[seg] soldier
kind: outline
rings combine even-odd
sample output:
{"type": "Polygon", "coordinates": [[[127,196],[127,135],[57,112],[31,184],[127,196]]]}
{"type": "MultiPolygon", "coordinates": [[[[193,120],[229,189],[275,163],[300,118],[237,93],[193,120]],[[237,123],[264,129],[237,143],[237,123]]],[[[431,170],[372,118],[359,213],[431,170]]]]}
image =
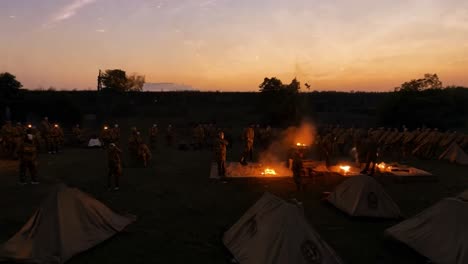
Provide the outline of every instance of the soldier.
{"type": "Polygon", "coordinates": [[[82,144],[83,143],[82,132],[79,124],[76,124],[74,128],[73,126],[72,132],[74,139],[75,144],[78,146],[82,144]]]}
{"type": "Polygon", "coordinates": [[[111,142],[111,138],[112,138],[110,129],[109,128],[107,125],[105,125],[102,130],[101,133],[100,138],[102,142],[104,147],[107,147],[111,142]]]}
{"type": "Polygon", "coordinates": [[[129,136],[129,141],[128,145],[131,158],[132,157],[137,157],[138,155],[138,148],[141,143],[142,143],[142,139],[139,131],[137,131],[136,127],[133,127],[132,130],[130,138],[129,136]]]}
{"type": "Polygon", "coordinates": [[[115,143],[118,145],[119,145],[120,137],[120,129],[118,124],[114,124],[114,127],[111,129],[110,130],[109,137],[110,135],[110,142],[115,143]]]}
{"type": "Polygon", "coordinates": [[[28,129],[25,136],[18,149],[19,159],[20,184],[23,185],[26,183],[26,171],[29,171],[31,178],[31,184],[38,184],[37,175],[37,147],[32,130],[28,129]]]}
{"type": "Polygon", "coordinates": [[[303,190],[302,181],[303,171],[303,154],[300,150],[296,150],[293,156],[292,166],[293,176],[294,181],[296,185],[297,191],[303,190]]]}
{"type": "Polygon", "coordinates": [[[138,147],[138,158],[143,161],[143,164],[145,168],[147,167],[148,163],[148,161],[150,161],[152,157],[151,151],[150,150],[146,144],[142,142],[141,141],[138,147]]]}
{"type": "Polygon", "coordinates": [[[214,148],[215,155],[215,159],[217,163],[218,171],[218,175],[221,179],[226,177],[226,171],[225,167],[226,157],[227,147],[229,143],[224,138],[224,132],[220,131],[218,134],[218,138],[215,142],[215,150],[214,148]]]}
{"type": "Polygon", "coordinates": [[[11,121],[6,121],[6,122],[2,127],[1,131],[1,135],[3,140],[3,146],[8,157],[9,158],[11,158],[13,154],[14,150],[14,128],[11,124],[11,121]]]}
{"type": "Polygon", "coordinates": [[[149,131],[150,145],[151,149],[155,149],[157,142],[158,130],[158,126],[157,124],[153,124],[149,131]]]}
{"type": "Polygon", "coordinates": [[[18,150],[19,146],[25,135],[25,129],[20,122],[17,122],[16,126],[14,127],[12,131],[13,133],[13,151],[12,155],[13,159],[18,159],[18,150]]]}
{"type": "Polygon", "coordinates": [[[109,145],[108,152],[108,165],[109,169],[108,176],[108,189],[110,190],[112,187],[112,181],[114,181],[114,190],[119,190],[119,180],[122,175],[122,163],[121,156],[122,152],[114,143],[110,143],[109,145]]]}
{"type": "MultiPolygon", "coordinates": [[[[51,127],[51,125],[49,122],[48,117],[44,117],[44,118],[41,122],[39,127],[39,131],[44,142],[46,151],[49,151],[50,141],[49,135],[51,127]]],[[[50,152],[49,153],[50,155],[50,152]]]]}
{"type": "Polygon", "coordinates": [[[377,161],[378,151],[379,151],[378,146],[377,139],[374,135],[369,135],[369,136],[365,141],[365,153],[366,163],[365,167],[361,172],[361,174],[367,174],[367,173],[372,176],[374,174],[375,170],[375,166],[377,161]],[[372,163],[372,167],[370,168],[370,167],[371,162],[372,163]],[[369,171],[371,168],[370,172],[369,171]]]}
{"type": "Polygon", "coordinates": [[[62,133],[61,132],[58,124],[54,124],[52,128],[50,130],[48,139],[49,145],[49,152],[50,154],[54,154],[58,153],[59,149],[59,146],[61,141],[61,137],[62,133]]]}
{"type": "Polygon", "coordinates": [[[173,128],[171,124],[169,124],[166,131],[166,138],[167,144],[168,146],[172,146],[173,145],[174,137],[174,133],[173,128]]]}
{"type": "Polygon", "coordinates": [[[251,162],[252,160],[253,162],[253,150],[254,138],[255,134],[253,125],[250,125],[250,126],[244,129],[243,135],[242,137],[244,141],[244,150],[240,161],[242,165],[247,165],[247,161],[246,160],[248,156],[251,162]]]}
{"type": "Polygon", "coordinates": [[[201,149],[203,146],[205,138],[205,134],[203,128],[200,124],[197,124],[194,129],[194,139],[195,149],[201,149]]]}

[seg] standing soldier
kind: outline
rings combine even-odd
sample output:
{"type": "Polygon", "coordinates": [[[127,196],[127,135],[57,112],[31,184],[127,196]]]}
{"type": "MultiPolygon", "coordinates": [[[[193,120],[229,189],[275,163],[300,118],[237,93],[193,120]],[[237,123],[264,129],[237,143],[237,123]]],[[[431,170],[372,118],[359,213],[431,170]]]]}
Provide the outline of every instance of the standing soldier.
{"type": "Polygon", "coordinates": [[[303,171],[303,162],[302,157],[303,159],[303,154],[301,151],[297,150],[296,150],[293,157],[292,168],[293,174],[293,178],[296,185],[297,191],[303,190],[302,181],[303,171]]]}
{"type": "Polygon", "coordinates": [[[72,132],[74,139],[75,144],[78,146],[79,146],[83,143],[82,132],[79,124],[76,124],[74,128],[73,126],[72,132]]]}
{"type": "Polygon", "coordinates": [[[205,136],[203,128],[200,124],[197,124],[194,129],[194,137],[195,149],[200,149],[203,147],[204,141],[205,136]]]}
{"type": "Polygon", "coordinates": [[[150,148],[154,150],[156,148],[158,132],[158,128],[157,124],[153,124],[151,128],[150,129],[149,133],[150,141],[150,148]]]}
{"type": "Polygon", "coordinates": [[[19,147],[18,153],[19,155],[20,165],[19,169],[20,173],[20,184],[23,185],[26,183],[26,171],[29,171],[31,178],[31,184],[38,184],[37,175],[37,147],[32,130],[28,129],[24,138],[19,147]]]}
{"type": "Polygon", "coordinates": [[[11,158],[14,150],[14,128],[11,124],[11,121],[6,121],[6,122],[2,127],[1,132],[1,136],[3,139],[3,145],[8,158],[11,158]]]}
{"type": "Polygon", "coordinates": [[[118,145],[119,145],[120,137],[120,129],[118,124],[114,124],[114,127],[111,129],[110,134],[110,142],[114,143],[118,145]]]}
{"type": "Polygon", "coordinates": [[[214,148],[215,154],[215,159],[217,163],[218,171],[218,175],[219,177],[224,179],[226,176],[226,171],[225,167],[226,157],[227,147],[229,143],[224,138],[224,132],[220,131],[219,131],[217,140],[215,142],[215,150],[214,148]]]}
{"type": "Polygon", "coordinates": [[[122,174],[122,165],[121,156],[122,152],[114,143],[110,143],[108,150],[108,165],[109,169],[108,176],[108,189],[110,190],[112,187],[112,181],[114,181],[114,190],[119,190],[119,180],[122,174]]]}
{"type": "Polygon", "coordinates": [[[166,136],[167,144],[168,146],[172,146],[173,144],[174,137],[174,133],[173,128],[171,124],[169,124],[166,131],[166,136]]]}
{"type": "Polygon", "coordinates": [[[51,152],[49,151],[50,143],[49,132],[50,134],[51,125],[49,122],[48,117],[44,117],[40,124],[39,131],[44,142],[45,148],[49,153],[50,154],[51,152]]]}
{"type": "Polygon", "coordinates": [[[145,168],[147,167],[148,163],[148,161],[150,161],[152,157],[151,151],[150,150],[146,144],[142,142],[141,141],[138,147],[138,158],[143,161],[143,164],[145,168]]]}
{"type": "Polygon", "coordinates": [[[369,135],[369,136],[365,142],[365,148],[366,152],[365,156],[366,158],[366,163],[365,167],[361,172],[361,174],[367,174],[367,173],[372,176],[374,174],[375,170],[375,166],[377,161],[378,151],[378,146],[377,139],[374,135],[369,135]],[[370,167],[371,162],[372,163],[372,167],[370,168],[370,167]],[[369,170],[370,169],[370,173],[369,170]]]}
{"type": "Polygon", "coordinates": [[[131,158],[139,156],[138,155],[138,148],[141,143],[142,143],[142,139],[139,131],[137,131],[136,127],[132,127],[132,129],[131,136],[129,137],[129,141],[128,145],[131,158]]]}
{"type": "Polygon", "coordinates": [[[106,125],[105,125],[102,130],[101,133],[100,138],[102,142],[104,147],[107,147],[111,142],[111,133],[108,126],[106,125]]]}
{"type": "Polygon", "coordinates": [[[246,160],[248,156],[251,162],[252,160],[253,162],[253,150],[254,138],[255,134],[253,125],[250,125],[250,126],[244,129],[243,135],[242,137],[244,141],[244,150],[242,154],[241,160],[241,164],[246,165],[247,165],[247,161],[246,160]]]}
{"type": "Polygon", "coordinates": [[[48,139],[49,145],[49,153],[54,154],[58,153],[60,141],[61,141],[61,132],[58,124],[54,124],[52,128],[50,130],[48,139]]]}
{"type": "Polygon", "coordinates": [[[18,122],[12,131],[13,133],[13,139],[12,137],[13,143],[13,151],[12,156],[14,160],[18,159],[18,154],[19,146],[25,135],[25,128],[20,124],[22,123],[18,122]]]}

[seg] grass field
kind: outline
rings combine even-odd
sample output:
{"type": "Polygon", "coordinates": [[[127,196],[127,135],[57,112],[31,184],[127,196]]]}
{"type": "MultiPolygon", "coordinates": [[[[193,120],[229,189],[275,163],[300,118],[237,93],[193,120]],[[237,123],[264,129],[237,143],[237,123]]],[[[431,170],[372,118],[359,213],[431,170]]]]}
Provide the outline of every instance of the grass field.
{"type": "MultiPolygon", "coordinates": [[[[91,194],[118,212],[130,213],[138,216],[138,220],[125,231],[95,248],[73,258],[69,264],[91,263],[226,263],[226,253],[221,241],[222,233],[238,220],[241,215],[266,191],[287,199],[296,198],[303,203],[308,220],[346,263],[374,264],[379,263],[424,263],[424,259],[405,247],[384,238],[383,231],[398,222],[361,219],[353,219],[320,200],[322,192],[331,190],[345,178],[331,175],[327,182],[323,181],[308,185],[305,193],[297,193],[291,179],[236,179],[225,184],[208,178],[212,156],[210,151],[181,151],[161,145],[154,154],[151,168],[144,169],[133,166],[126,159],[121,191],[106,191],[106,153],[101,149],[67,149],[59,155],[41,154],[40,159],[40,186],[17,186],[17,162],[1,160],[0,173],[0,241],[5,241],[15,233],[33,213],[54,183],[62,181],[91,194]]],[[[381,183],[407,216],[412,216],[444,197],[454,195],[468,187],[468,168],[437,161],[413,161],[412,165],[430,171],[437,176],[438,182],[397,183],[387,178],[380,178],[381,183]]],[[[237,160],[240,152],[239,146],[235,146],[228,154],[228,160],[237,160]]]]}

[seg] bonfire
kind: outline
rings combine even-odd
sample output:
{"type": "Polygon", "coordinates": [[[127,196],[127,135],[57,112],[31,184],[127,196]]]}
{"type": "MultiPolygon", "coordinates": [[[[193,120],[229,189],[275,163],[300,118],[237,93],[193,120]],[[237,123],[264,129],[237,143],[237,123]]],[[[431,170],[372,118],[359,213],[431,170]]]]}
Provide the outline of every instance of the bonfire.
{"type": "Polygon", "coordinates": [[[260,174],[268,176],[269,175],[276,175],[276,171],[273,169],[267,168],[260,174]]]}
{"type": "Polygon", "coordinates": [[[351,167],[347,165],[343,165],[339,166],[340,170],[344,172],[345,175],[349,172],[351,167]]]}

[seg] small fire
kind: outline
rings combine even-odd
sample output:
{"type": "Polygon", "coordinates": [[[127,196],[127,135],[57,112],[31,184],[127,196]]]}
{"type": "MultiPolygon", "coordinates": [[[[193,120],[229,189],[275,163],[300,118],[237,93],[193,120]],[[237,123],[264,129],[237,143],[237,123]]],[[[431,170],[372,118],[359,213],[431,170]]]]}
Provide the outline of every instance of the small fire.
{"type": "Polygon", "coordinates": [[[345,172],[343,173],[348,173],[350,169],[350,166],[346,166],[348,165],[344,166],[340,166],[339,168],[345,172]]]}
{"type": "Polygon", "coordinates": [[[276,171],[273,169],[266,168],[262,173],[262,175],[276,175],[276,171]]]}
{"type": "Polygon", "coordinates": [[[307,146],[305,145],[307,144],[300,143],[296,143],[296,146],[303,147],[307,146]]]}
{"type": "Polygon", "coordinates": [[[383,162],[378,164],[378,168],[381,168],[379,169],[384,170],[386,168],[386,164],[383,162]]]}

